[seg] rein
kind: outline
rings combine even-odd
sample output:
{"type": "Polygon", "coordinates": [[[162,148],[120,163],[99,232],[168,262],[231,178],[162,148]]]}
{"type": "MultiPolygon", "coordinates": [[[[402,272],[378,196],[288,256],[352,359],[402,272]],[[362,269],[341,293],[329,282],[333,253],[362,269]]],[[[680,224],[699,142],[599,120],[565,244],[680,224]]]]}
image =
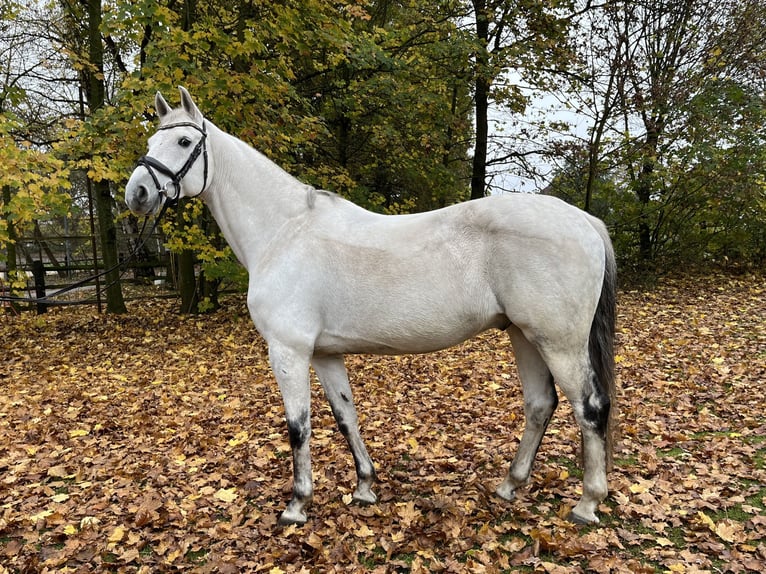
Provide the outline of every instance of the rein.
{"type": "Polygon", "coordinates": [[[202,136],[181,168],[176,173],[160,161],[148,155],[140,157],[136,165],[142,166],[148,171],[157,189],[158,193],[166,198],[165,205],[170,204],[175,205],[179,198],[181,181],[189,171],[198,158],[202,154],[204,162],[203,183],[202,189],[196,194],[188,197],[197,197],[206,191],[208,175],[208,157],[206,143],[207,135],[204,122],[201,127],[191,122],[180,122],[159,127],[157,131],[172,129],[178,127],[191,127],[200,132],[202,136]],[[160,185],[156,171],[170,178],[164,185],[160,185]],[[168,194],[168,186],[171,182],[175,188],[175,194],[172,196],[168,194]]]}

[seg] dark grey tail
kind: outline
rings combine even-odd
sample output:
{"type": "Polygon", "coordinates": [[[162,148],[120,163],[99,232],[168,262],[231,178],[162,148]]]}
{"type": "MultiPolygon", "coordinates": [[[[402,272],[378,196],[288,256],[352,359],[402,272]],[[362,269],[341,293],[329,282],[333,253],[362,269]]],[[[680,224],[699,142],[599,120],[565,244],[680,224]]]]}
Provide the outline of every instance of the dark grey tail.
{"type": "Polygon", "coordinates": [[[602,222],[598,221],[594,226],[601,236],[604,243],[605,253],[605,270],[601,293],[590,331],[589,346],[590,361],[602,393],[610,398],[610,408],[608,422],[606,430],[606,463],[609,472],[613,467],[614,436],[617,430],[617,420],[615,374],[614,347],[616,312],[616,295],[617,271],[614,251],[607,231],[602,222]]]}

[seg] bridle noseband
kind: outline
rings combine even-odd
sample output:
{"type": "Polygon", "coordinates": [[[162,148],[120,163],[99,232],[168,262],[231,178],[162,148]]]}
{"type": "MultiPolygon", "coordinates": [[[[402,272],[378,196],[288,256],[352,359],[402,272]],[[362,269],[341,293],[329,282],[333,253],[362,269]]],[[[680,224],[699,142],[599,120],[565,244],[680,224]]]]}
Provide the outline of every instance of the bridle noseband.
{"type": "Polygon", "coordinates": [[[203,187],[197,194],[189,197],[196,197],[200,195],[206,190],[208,174],[208,159],[206,143],[207,135],[204,120],[201,127],[191,122],[180,122],[159,127],[157,131],[183,127],[191,127],[200,132],[202,136],[181,168],[175,172],[158,160],[148,155],[142,156],[137,162],[137,166],[143,166],[150,174],[159,194],[165,196],[165,205],[174,206],[179,199],[181,181],[189,171],[199,156],[203,154],[204,164],[203,187]],[[165,184],[161,185],[154,170],[170,178],[165,184]],[[172,183],[175,188],[175,193],[172,197],[168,192],[168,185],[172,183]]]}

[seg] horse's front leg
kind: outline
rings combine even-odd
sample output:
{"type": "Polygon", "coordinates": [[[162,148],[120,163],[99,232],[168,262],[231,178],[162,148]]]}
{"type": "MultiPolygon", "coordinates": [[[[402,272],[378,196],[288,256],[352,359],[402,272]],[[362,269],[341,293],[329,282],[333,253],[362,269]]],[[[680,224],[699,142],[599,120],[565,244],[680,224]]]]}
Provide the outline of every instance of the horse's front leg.
{"type": "Polygon", "coordinates": [[[310,452],[311,420],[310,413],[311,402],[309,376],[309,353],[297,351],[292,347],[269,341],[269,359],[283,398],[290,443],[293,459],[293,496],[279,519],[279,525],[302,524],[307,521],[306,509],[313,499],[313,483],[310,452]]]}
{"type": "Polygon", "coordinates": [[[358,417],[355,407],[344,361],[342,356],[315,356],[312,360],[312,364],[324,389],[340,431],[347,440],[354,459],[358,481],[353,497],[355,501],[364,504],[372,504],[377,502],[377,497],[371,489],[376,477],[374,466],[363,441],[358,426],[358,417]]]}

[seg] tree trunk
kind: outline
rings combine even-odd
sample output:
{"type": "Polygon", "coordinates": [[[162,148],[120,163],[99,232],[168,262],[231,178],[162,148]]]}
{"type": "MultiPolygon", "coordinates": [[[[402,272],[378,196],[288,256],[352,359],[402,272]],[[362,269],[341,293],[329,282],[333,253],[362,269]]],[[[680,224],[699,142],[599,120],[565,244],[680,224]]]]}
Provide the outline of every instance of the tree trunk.
{"type": "Polygon", "coordinates": [[[486,11],[486,0],[473,0],[475,15],[477,36],[480,46],[476,53],[475,88],[475,114],[476,128],[471,180],[471,199],[484,198],[486,191],[486,170],[488,147],[488,115],[490,82],[489,75],[489,54],[488,50],[489,34],[489,20],[486,11]]]}
{"type": "Polygon", "coordinates": [[[486,193],[486,171],[488,147],[488,103],[489,83],[484,78],[480,77],[476,80],[475,99],[475,115],[476,127],[475,142],[472,166],[471,187],[471,193],[470,198],[473,199],[484,197],[486,193]]]}
{"type": "Polygon", "coordinates": [[[59,278],[65,279],[67,275],[66,269],[62,267],[57,257],[44,237],[40,228],[38,220],[34,220],[33,235],[35,241],[38,245],[45,253],[48,260],[53,267],[55,267],[59,278]]]}
{"type": "MultiPolygon", "coordinates": [[[[106,269],[112,269],[105,276],[108,313],[122,314],[127,311],[123,297],[120,281],[120,273],[118,268],[117,235],[115,223],[112,211],[113,200],[108,181],[93,181],[93,196],[95,200],[103,262],[106,269]]],[[[101,0],[88,0],[88,25],[89,59],[92,69],[85,71],[87,103],[91,113],[103,108],[105,103],[105,89],[103,77],[103,46],[101,32],[102,11],[101,0]]]]}
{"type": "MultiPolygon", "coordinates": [[[[8,239],[6,246],[6,252],[7,256],[6,263],[6,275],[11,285],[14,280],[17,269],[16,236],[14,222],[8,211],[5,215],[6,220],[8,239]]],[[[7,210],[11,200],[11,187],[6,185],[2,187],[2,201],[5,208],[7,210]]],[[[15,311],[18,308],[15,302],[11,302],[11,309],[15,311]]],[[[8,295],[13,296],[16,294],[13,289],[9,289],[8,295]]]]}
{"type": "MultiPolygon", "coordinates": [[[[196,314],[199,310],[198,305],[199,301],[195,271],[195,253],[190,249],[184,249],[177,257],[178,280],[177,285],[181,299],[180,314],[196,314]]],[[[196,0],[184,0],[182,8],[182,29],[189,32],[196,20],[196,0]]],[[[186,200],[182,199],[176,209],[177,217],[176,222],[179,230],[183,230],[189,224],[183,216],[186,200]]]]}
{"type": "Polygon", "coordinates": [[[184,249],[178,256],[178,262],[179,276],[178,287],[181,298],[180,314],[194,314],[198,313],[198,305],[199,299],[197,295],[197,287],[195,275],[195,259],[193,251],[189,249],[184,249]]]}
{"type": "MultiPolygon", "coordinates": [[[[197,289],[197,282],[195,274],[195,256],[193,250],[189,249],[184,249],[176,255],[177,271],[177,286],[181,299],[181,304],[179,312],[183,314],[194,314],[198,313],[198,307],[199,299],[197,289]]],[[[185,203],[189,200],[182,199],[176,210],[176,224],[181,231],[189,224],[183,216],[185,203]]]]}
{"type": "MultiPolygon", "coordinates": [[[[209,279],[205,273],[201,271],[200,276],[200,288],[201,296],[206,305],[205,312],[214,311],[220,307],[219,298],[219,287],[221,283],[219,279],[209,279]]],[[[206,235],[215,248],[219,250],[223,249],[224,241],[220,229],[206,204],[201,217],[204,231],[206,235]]]]}
{"type": "Polygon", "coordinates": [[[654,248],[649,217],[649,207],[651,200],[653,184],[653,177],[660,134],[658,130],[649,126],[646,135],[644,156],[635,191],[641,207],[638,233],[640,258],[642,262],[648,262],[653,258],[654,248]]]}

